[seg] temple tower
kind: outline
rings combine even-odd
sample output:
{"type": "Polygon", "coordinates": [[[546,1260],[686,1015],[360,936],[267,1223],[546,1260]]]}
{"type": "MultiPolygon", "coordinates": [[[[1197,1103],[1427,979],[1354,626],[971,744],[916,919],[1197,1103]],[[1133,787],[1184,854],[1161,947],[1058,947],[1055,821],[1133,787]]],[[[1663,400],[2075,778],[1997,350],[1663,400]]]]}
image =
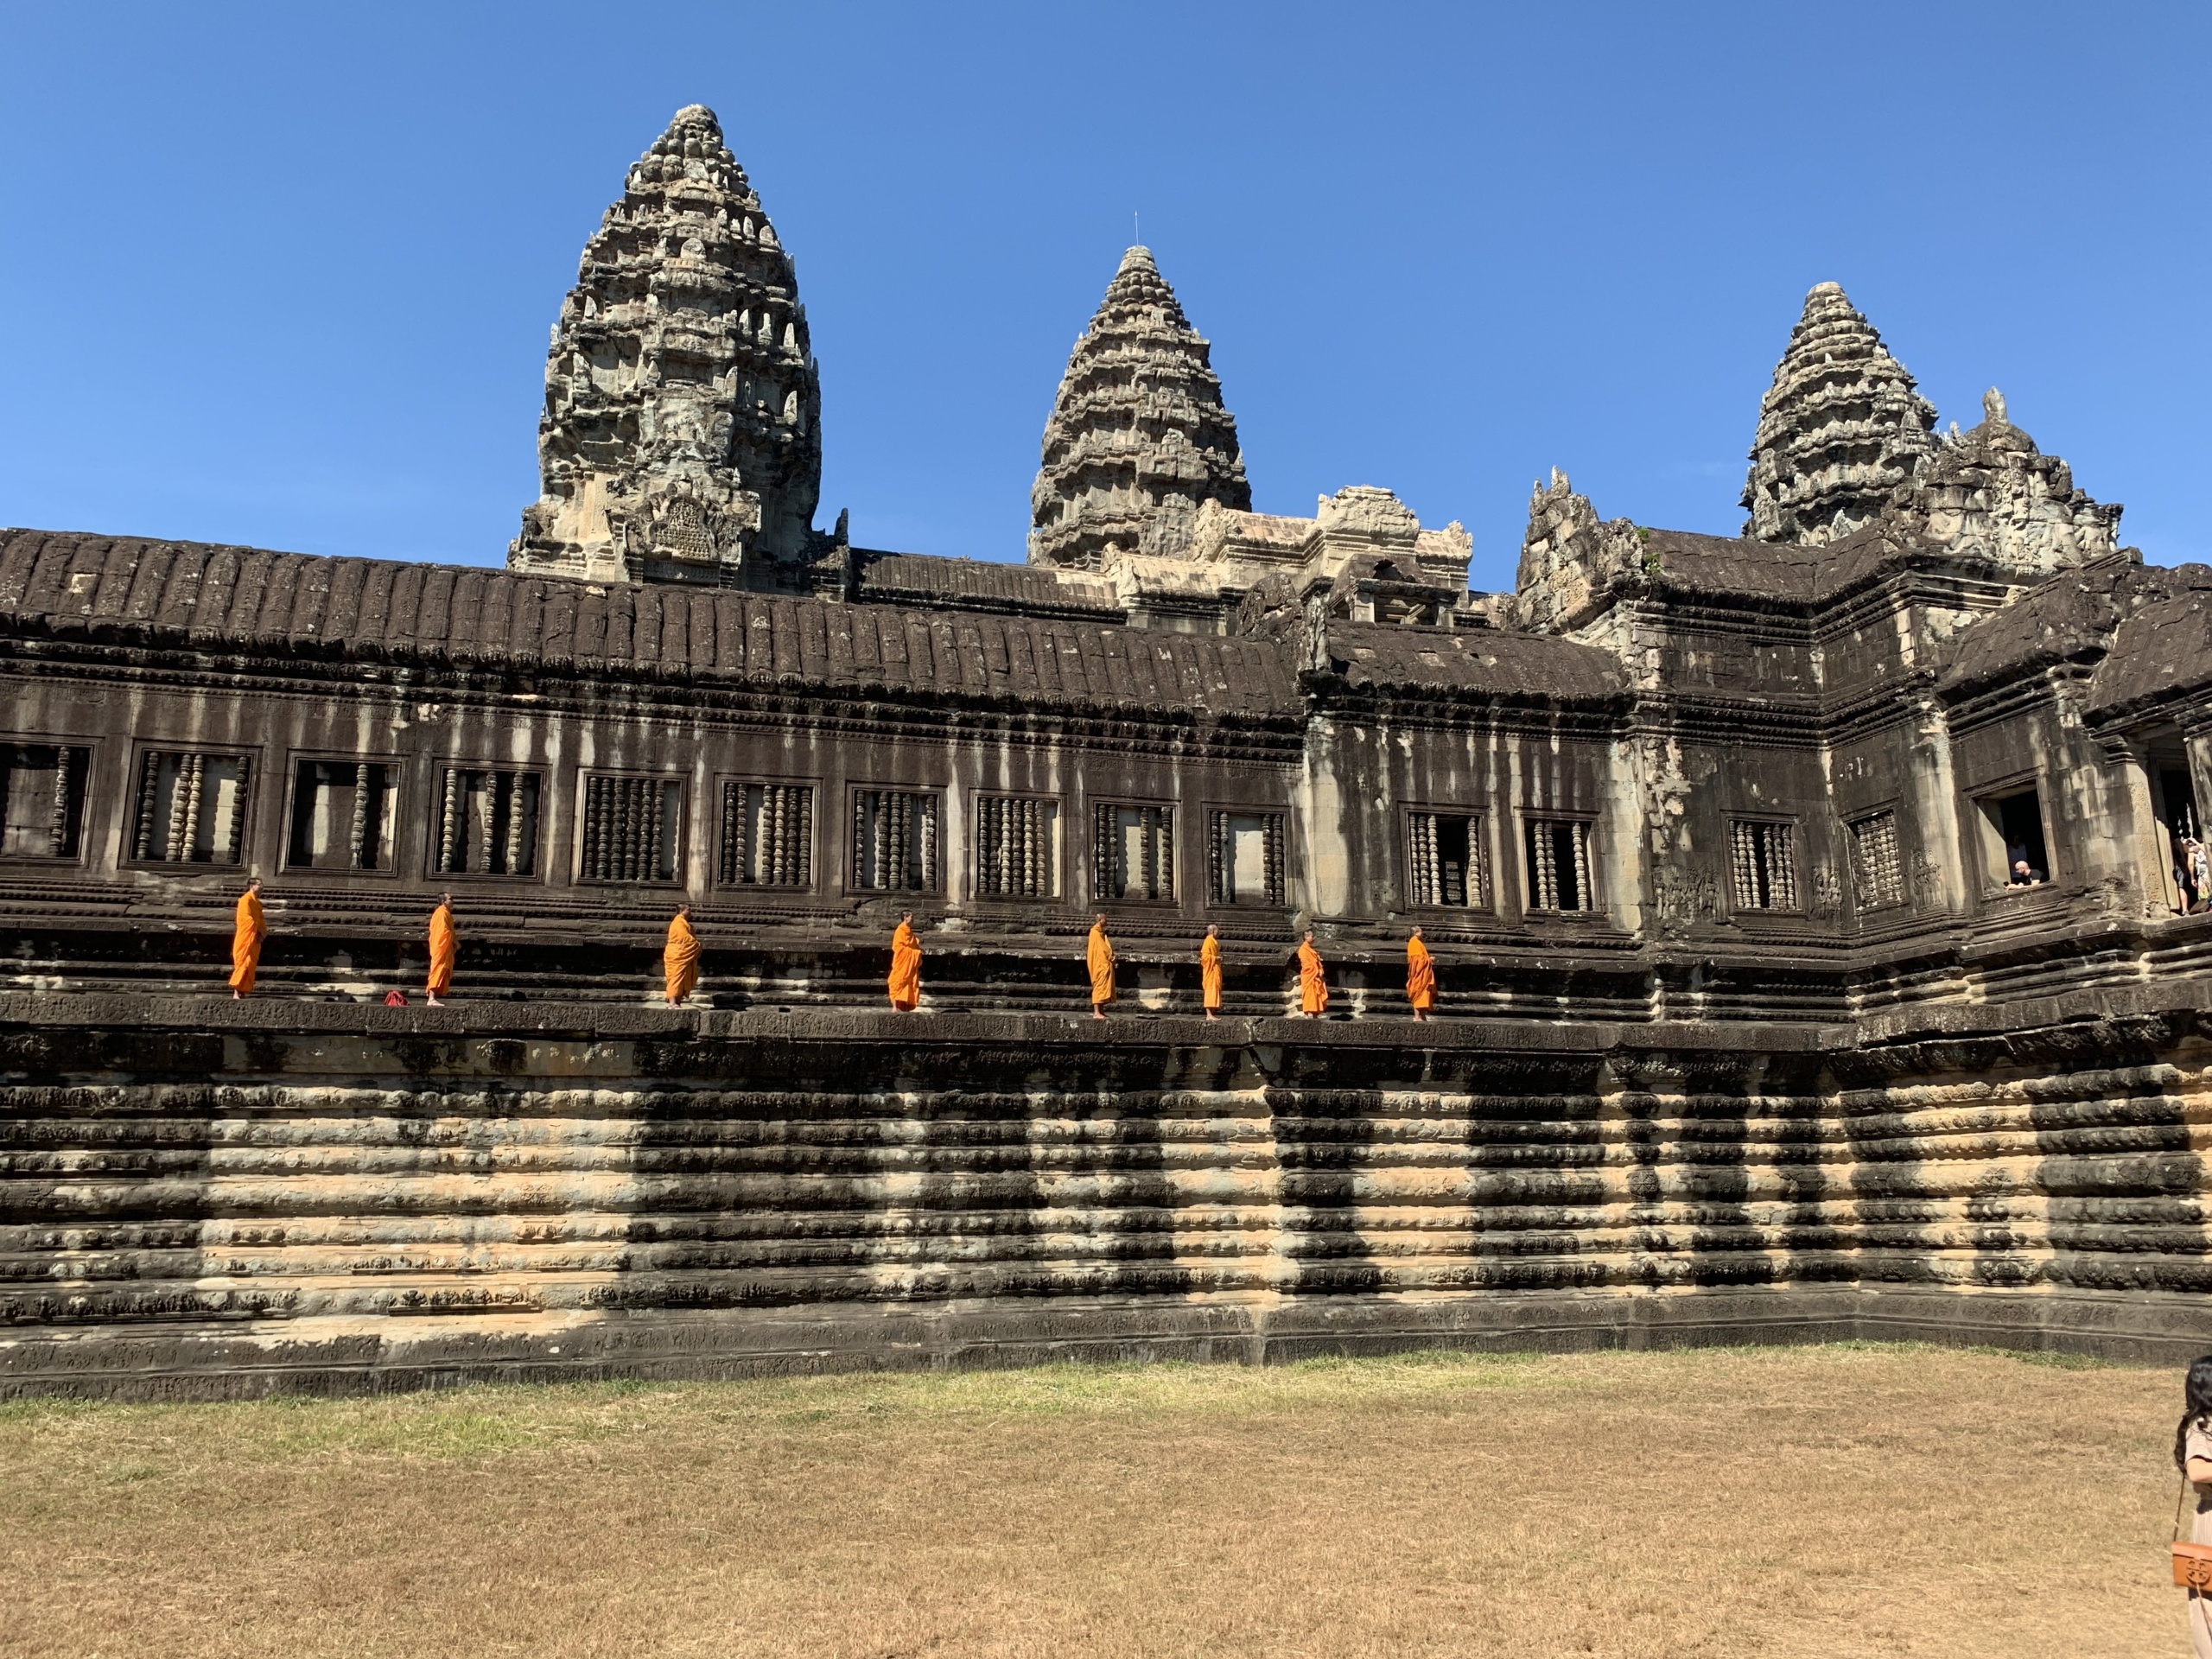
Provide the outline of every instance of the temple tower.
{"type": "Polygon", "coordinates": [[[1210,365],[1210,344],[1195,332],[1146,247],[1129,248],[1087,330],[1075,345],[1044,433],[1041,467],[1033,486],[1030,562],[1071,568],[1097,569],[1110,552],[1174,553],[1187,545],[1198,508],[1207,501],[1248,512],[1251,502],[1233,417],[1224,406],[1219,380],[1210,365]]]}
{"type": "Polygon", "coordinates": [[[625,191],[588,244],[552,334],[539,438],[543,496],[525,512],[508,564],[519,570],[603,579],[776,587],[808,557],[820,482],[819,381],[792,264],[709,108],[686,106],[627,175],[625,191]]]}
{"type": "Polygon", "coordinates": [[[1935,410],[1917,391],[1914,381],[1837,283],[1823,283],[1812,289],[1764,398],[1741,504],[1750,512],[1743,535],[1764,541],[1817,546],[1838,539],[1873,518],[1896,486],[1912,476],[1934,450],[1935,410]]]}

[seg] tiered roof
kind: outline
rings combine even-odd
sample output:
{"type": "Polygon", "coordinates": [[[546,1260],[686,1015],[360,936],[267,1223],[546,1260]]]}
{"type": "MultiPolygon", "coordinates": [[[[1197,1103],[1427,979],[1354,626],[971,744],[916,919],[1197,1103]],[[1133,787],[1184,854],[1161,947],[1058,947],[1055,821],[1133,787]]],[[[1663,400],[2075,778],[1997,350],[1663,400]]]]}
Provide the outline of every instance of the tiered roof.
{"type": "Polygon", "coordinates": [[[509,555],[514,568],[553,574],[733,582],[749,558],[793,559],[805,553],[820,481],[819,382],[792,264],[709,108],[688,105],[629,172],[623,198],[609,208],[582,253],[576,285],[563,301],[549,355],[539,442],[543,489],[509,555]]]}
{"type": "Polygon", "coordinates": [[[1750,512],[1743,535],[1759,541],[1820,545],[1844,536],[1873,518],[1896,486],[1911,477],[1934,449],[1935,409],[1919,395],[1912,378],[1836,283],[1823,283],[1812,289],[1763,404],[1742,505],[1750,512]]]}
{"type": "Polygon", "coordinates": [[[1042,464],[1033,490],[1032,563],[1097,569],[1110,551],[1164,553],[1182,550],[1198,505],[1211,500],[1243,512],[1251,505],[1233,417],[1224,406],[1219,379],[1210,365],[1210,344],[1194,331],[1147,247],[1128,249],[1091,323],[1074,347],[1044,435],[1042,464]]]}

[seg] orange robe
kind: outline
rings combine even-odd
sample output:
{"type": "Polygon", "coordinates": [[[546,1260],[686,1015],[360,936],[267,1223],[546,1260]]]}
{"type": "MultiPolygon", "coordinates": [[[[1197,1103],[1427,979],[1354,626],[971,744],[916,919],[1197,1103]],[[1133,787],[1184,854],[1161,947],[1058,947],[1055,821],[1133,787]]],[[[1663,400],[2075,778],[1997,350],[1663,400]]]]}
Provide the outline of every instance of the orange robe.
{"type": "Polygon", "coordinates": [[[686,916],[679,913],[671,919],[667,933],[664,957],[667,1001],[671,1007],[680,1003],[696,985],[702,949],[686,916]]]}
{"type": "Polygon", "coordinates": [[[892,943],[892,967],[888,980],[889,996],[893,1006],[901,1011],[912,1011],[918,1005],[922,952],[918,939],[910,925],[902,921],[895,930],[892,943]]]}
{"type": "Polygon", "coordinates": [[[443,995],[450,988],[457,950],[457,938],[449,906],[442,903],[433,912],[429,921],[429,938],[430,958],[427,985],[429,995],[443,995]]]}
{"type": "Polygon", "coordinates": [[[1202,942],[1200,954],[1203,1004],[1205,1010],[1217,1012],[1223,1004],[1223,976],[1219,943],[1217,938],[1209,935],[1202,942]]]}
{"type": "Polygon", "coordinates": [[[242,994],[250,993],[254,986],[259,958],[267,931],[264,906],[257,893],[251,890],[242,895],[236,906],[232,956],[233,968],[228,982],[232,988],[242,994]]]}
{"type": "Polygon", "coordinates": [[[1423,942],[1417,938],[1409,938],[1408,944],[1408,995],[1414,1010],[1425,1012],[1433,1008],[1435,1003],[1436,982],[1433,957],[1423,942]]]}
{"type": "Polygon", "coordinates": [[[1116,960],[1113,947],[1102,925],[1095,923],[1089,934],[1086,956],[1090,984],[1090,997],[1094,1007],[1103,1006],[1115,999],[1115,974],[1116,960]]]}
{"type": "Polygon", "coordinates": [[[1325,1013],[1328,1002],[1328,994],[1324,976],[1324,964],[1319,952],[1310,942],[1302,942],[1297,951],[1300,977],[1301,1011],[1308,1015],[1325,1013]]]}

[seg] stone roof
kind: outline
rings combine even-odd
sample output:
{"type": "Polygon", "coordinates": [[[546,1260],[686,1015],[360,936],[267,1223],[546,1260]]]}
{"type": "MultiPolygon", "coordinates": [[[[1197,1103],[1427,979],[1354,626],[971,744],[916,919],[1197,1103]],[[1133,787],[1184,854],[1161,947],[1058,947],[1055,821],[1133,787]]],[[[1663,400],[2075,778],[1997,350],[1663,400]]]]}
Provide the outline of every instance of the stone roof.
{"type": "Polygon", "coordinates": [[[1105,624],[964,612],[931,612],[667,584],[597,584],[480,568],[302,555],[244,548],[27,530],[0,530],[0,635],[277,656],[295,661],[367,661],[794,688],[817,686],[893,700],[910,696],[1058,709],[1248,719],[1294,715],[1300,699],[1291,652],[1268,641],[1147,632],[1105,624]]]}
{"type": "Polygon", "coordinates": [[[877,554],[856,549],[864,563],[860,579],[860,596],[868,601],[931,607],[949,604],[972,609],[1019,609],[1026,613],[1064,615],[1120,623],[1125,615],[1112,583],[1087,574],[1043,567],[920,555],[877,554]]]}
{"type": "Polygon", "coordinates": [[[2129,587],[2144,596],[2114,627],[2110,650],[2096,671],[2089,702],[2098,714],[2143,710],[2186,697],[2201,709],[2206,688],[2212,687],[2212,567],[2194,563],[2161,570],[2135,569],[2129,587]]]}
{"type": "Polygon", "coordinates": [[[2094,669],[2091,705],[2102,710],[2148,701],[2212,680],[2212,636],[2208,636],[2205,607],[2212,598],[2212,570],[2203,566],[2145,567],[2117,554],[2094,564],[2063,573],[1965,629],[1954,641],[1940,683],[1944,694],[1955,698],[2024,679],[2063,663],[2094,669]]]}
{"type": "Polygon", "coordinates": [[[1225,409],[1207,341],[1195,332],[1146,247],[1129,248],[1087,330],[1076,343],[1045,429],[1041,464],[1033,490],[1032,563],[1096,569],[1109,553],[1148,554],[1179,551],[1188,543],[1196,509],[1210,501],[1243,512],[1251,505],[1233,416],[1225,409]]]}
{"type": "Polygon", "coordinates": [[[1649,570],[1674,586],[1702,594],[1778,600],[1798,604],[1817,603],[1875,569],[1887,550],[1879,531],[1870,527],[1825,545],[1803,546],[1656,529],[1640,531],[1649,570]]]}
{"type": "Polygon", "coordinates": [[[1458,630],[1439,626],[1368,624],[1334,620],[1328,625],[1326,642],[1330,662],[1354,688],[1406,689],[1439,696],[1574,702],[1605,700],[1620,692],[1624,683],[1612,652],[1557,637],[1483,628],[1458,630]]]}
{"type": "Polygon", "coordinates": [[[1934,448],[1935,410],[1918,392],[1911,377],[1835,283],[1823,283],[1812,289],[1764,401],[1741,504],[1751,512],[1743,534],[1762,541],[1815,545],[1839,538],[1872,518],[1897,486],[1908,480],[1934,448]]]}

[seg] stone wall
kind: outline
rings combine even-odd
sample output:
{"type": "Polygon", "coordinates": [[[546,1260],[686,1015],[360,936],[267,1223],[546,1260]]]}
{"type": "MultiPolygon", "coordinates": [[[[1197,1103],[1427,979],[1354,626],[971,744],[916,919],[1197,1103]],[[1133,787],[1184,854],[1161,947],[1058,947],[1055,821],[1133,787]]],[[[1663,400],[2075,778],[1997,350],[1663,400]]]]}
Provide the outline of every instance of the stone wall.
{"type": "Polygon", "coordinates": [[[1441,1344],[1516,1347],[1903,1334],[2174,1357],[2212,1344],[2203,1154],[2212,1109],[2203,985],[2046,1000],[2012,1014],[1961,1008],[1859,1036],[1811,1025],[1309,1022],[837,1014],[744,1014],[567,1005],[463,1010],[156,999],[1,997],[0,1393],[200,1394],[406,1386],[480,1376],[722,1374],[816,1367],[1014,1363],[1049,1356],[1268,1357],[1441,1344]]]}

